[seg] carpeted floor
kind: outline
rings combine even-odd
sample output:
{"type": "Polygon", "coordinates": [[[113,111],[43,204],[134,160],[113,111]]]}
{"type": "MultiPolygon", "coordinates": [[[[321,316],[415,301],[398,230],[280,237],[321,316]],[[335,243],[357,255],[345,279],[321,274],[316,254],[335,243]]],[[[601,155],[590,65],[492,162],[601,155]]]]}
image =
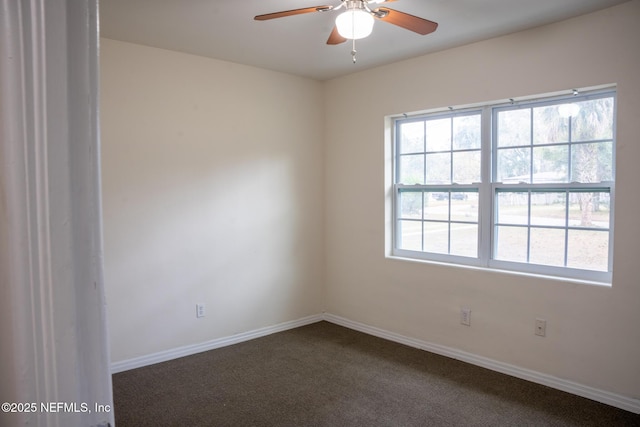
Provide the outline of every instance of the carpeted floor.
{"type": "Polygon", "coordinates": [[[117,427],[172,426],[394,426],[640,426],[640,416],[593,401],[444,357],[391,342],[325,322],[321,322],[227,347],[113,375],[115,419],[117,427]]]}

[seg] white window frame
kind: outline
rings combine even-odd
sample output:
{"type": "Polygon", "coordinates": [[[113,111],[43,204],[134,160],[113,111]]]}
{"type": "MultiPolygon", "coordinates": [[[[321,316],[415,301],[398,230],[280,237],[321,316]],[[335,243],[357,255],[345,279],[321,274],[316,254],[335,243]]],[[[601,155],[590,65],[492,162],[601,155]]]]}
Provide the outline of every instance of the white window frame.
{"type": "MultiPolygon", "coordinates": [[[[392,147],[391,164],[391,184],[392,188],[390,232],[392,257],[485,268],[583,281],[610,285],[612,277],[613,259],[615,193],[615,180],[595,183],[508,183],[496,182],[497,166],[496,122],[495,117],[499,111],[515,108],[529,108],[560,103],[575,99],[579,101],[609,96],[613,97],[613,168],[612,173],[615,178],[616,126],[616,87],[609,87],[602,89],[583,91],[578,95],[571,91],[564,95],[531,97],[516,101],[488,103],[470,108],[452,108],[433,110],[412,115],[392,116],[390,126],[392,147]],[[556,192],[567,191],[604,191],[609,193],[610,201],[610,212],[608,238],[608,271],[586,270],[568,267],[560,267],[494,259],[496,241],[495,237],[497,193],[502,190],[527,192],[546,191],[556,192]],[[480,111],[481,117],[481,182],[469,184],[407,184],[399,183],[399,156],[397,132],[399,124],[409,121],[437,117],[453,117],[480,111]],[[427,192],[443,191],[478,191],[478,257],[467,257],[455,255],[408,250],[399,248],[400,237],[399,228],[400,195],[403,190],[415,190],[427,192]]],[[[568,223],[558,229],[574,229],[568,223]]],[[[531,230],[532,224],[528,223],[526,227],[531,230]]],[[[567,249],[565,245],[565,257],[567,249]]]]}

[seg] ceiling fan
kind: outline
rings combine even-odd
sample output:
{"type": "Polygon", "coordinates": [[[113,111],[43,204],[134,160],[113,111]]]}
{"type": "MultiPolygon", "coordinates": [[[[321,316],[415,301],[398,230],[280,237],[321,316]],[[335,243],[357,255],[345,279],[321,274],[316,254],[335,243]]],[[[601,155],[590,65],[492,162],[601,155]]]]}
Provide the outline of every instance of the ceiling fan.
{"type": "Polygon", "coordinates": [[[375,19],[387,22],[422,35],[426,35],[435,31],[438,24],[432,21],[385,7],[378,7],[373,9],[368,5],[392,2],[397,0],[342,0],[338,6],[324,5],[290,10],[259,15],[255,16],[255,20],[261,21],[290,16],[316,12],[326,12],[344,9],[342,13],[337,16],[335,25],[326,43],[330,45],[341,44],[349,39],[354,40],[354,47],[352,51],[353,60],[355,64],[355,40],[366,37],[371,34],[375,19]]]}

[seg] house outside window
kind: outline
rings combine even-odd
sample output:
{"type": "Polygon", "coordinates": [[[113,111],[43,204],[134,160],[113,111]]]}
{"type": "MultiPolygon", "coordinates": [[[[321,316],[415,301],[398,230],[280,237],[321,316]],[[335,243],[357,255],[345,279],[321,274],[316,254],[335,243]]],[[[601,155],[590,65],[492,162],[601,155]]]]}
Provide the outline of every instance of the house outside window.
{"type": "Polygon", "coordinates": [[[615,91],[607,90],[490,105],[458,110],[452,109],[394,119],[393,192],[393,256],[452,263],[611,283],[612,260],[615,160],[615,91]]]}

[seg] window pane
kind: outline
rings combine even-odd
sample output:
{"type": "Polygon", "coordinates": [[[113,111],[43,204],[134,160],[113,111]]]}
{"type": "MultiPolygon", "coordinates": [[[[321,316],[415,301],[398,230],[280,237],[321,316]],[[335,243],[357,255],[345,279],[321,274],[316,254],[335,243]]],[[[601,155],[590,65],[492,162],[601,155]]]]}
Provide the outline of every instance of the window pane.
{"type": "Polygon", "coordinates": [[[448,254],[448,244],[449,238],[448,227],[448,223],[424,222],[424,247],[425,252],[439,253],[444,254],[448,254]]]}
{"type": "Polygon", "coordinates": [[[481,156],[480,151],[465,151],[463,152],[453,152],[453,182],[462,184],[463,183],[481,182],[481,156]]]}
{"type": "Polygon", "coordinates": [[[481,145],[481,117],[478,113],[477,115],[455,117],[453,120],[453,150],[466,149],[479,149],[481,145]]]}
{"type": "Polygon", "coordinates": [[[549,106],[539,107],[533,109],[533,144],[548,144],[565,142],[569,142],[569,135],[568,118],[560,116],[558,109],[559,105],[553,105],[549,106]]]}
{"type": "Polygon", "coordinates": [[[408,184],[424,184],[424,155],[420,154],[421,155],[409,155],[401,156],[399,168],[400,168],[399,183],[408,184]]]}
{"type": "Polygon", "coordinates": [[[612,142],[604,142],[602,143],[592,143],[576,144],[572,146],[572,168],[571,181],[585,183],[589,183],[613,180],[613,146],[612,142]]]}
{"type": "Polygon", "coordinates": [[[583,101],[574,103],[580,107],[579,111],[575,117],[572,117],[572,141],[589,141],[607,139],[613,139],[613,97],[607,98],[583,101]]]}
{"type": "Polygon", "coordinates": [[[536,192],[531,194],[531,216],[530,220],[532,225],[556,226],[563,227],[566,225],[566,193],[562,192],[550,192],[540,193],[536,192]]]}
{"type": "Polygon", "coordinates": [[[610,226],[609,194],[604,192],[576,192],[570,194],[569,225],[575,227],[583,227],[608,229],[610,226]]]}
{"type": "Polygon", "coordinates": [[[449,196],[448,192],[434,192],[432,193],[426,193],[425,200],[425,219],[432,220],[449,221],[449,196]]]}
{"type": "Polygon", "coordinates": [[[405,219],[409,218],[420,219],[422,218],[422,192],[400,192],[400,217],[405,219]]]}
{"type": "Polygon", "coordinates": [[[399,127],[399,138],[400,142],[399,147],[399,153],[409,153],[424,152],[424,121],[419,121],[417,122],[408,122],[402,123],[399,127]]]}
{"type": "Polygon", "coordinates": [[[560,146],[545,146],[533,148],[533,164],[534,168],[533,179],[533,183],[560,183],[568,181],[568,145],[560,146]]]}
{"type": "Polygon", "coordinates": [[[531,144],[531,109],[519,109],[517,110],[499,111],[498,116],[497,143],[498,147],[529,145],[531,144]]]}
{"type": "Polygon", "coordinates": [[[442,154],[427,154],[427,179],[426,177],[427,184],[434,184],[451,183],[451,157],[449,153],[444,153],[442,154]]]}
{"type": "Polygon", "coordinates": [[[576,230],[568,230],[568,254],[567,265],[568,267],[601,271],[608,271],[608,232],[604,231],[576,230]]]}
{"type": "Polygon", "coordinates": [[[446,118],[444,119],[428,120],[426,123],[426,146],[428,152],[441,151],[451,151],[451,118],[446,118]]]}
{"type": "Polygon", "coordinates": [[[495,240],[496,244],[495,249],[495,254],[494,258],[499,260],[519,262],[527,262],[527,227],[521,227],[499,226],[495,228],[495,240]]]}
{"type": "Polygon", "coordinates": [[[451,192],[451,220],[459,221],[478,222],[478,194],[474,192],[451,192]]]}
{"type": "Polygon", "coordinates": [[[499,192],[497,195],[497,223],[502,224],[517,224],[528,225],[528,193],[510,192],[499,192]]]}
{"type": "Polygon", "coordinates": [[[555,266],[564,266],[565,229],[554,229],[538,228],[532,227],[530,231],[530,257],[529,262],[535,264],[555,266]]]}
{"type": "Polygon", "coordinates": [[[402,220],[398,221],[399,227],[399,238],[398,247],[401,249],[418,251],[422,251],[422,223],[419,221],[408,221],[402,220]]]}
{"type": "Polygon", "coordinates": [[[497,155],[497,181],[505,183],[517,183],[521,182],[530,183],[530,148],[516,148],[514,149],[499,149],[497,155]]]}
{"type": "Polygon", "coordinates": [[[451,224],[451,254],[454,255],[470,257],[477,257],[478,237],[478,226],[475,224],[455,224],[451,224]]]}

